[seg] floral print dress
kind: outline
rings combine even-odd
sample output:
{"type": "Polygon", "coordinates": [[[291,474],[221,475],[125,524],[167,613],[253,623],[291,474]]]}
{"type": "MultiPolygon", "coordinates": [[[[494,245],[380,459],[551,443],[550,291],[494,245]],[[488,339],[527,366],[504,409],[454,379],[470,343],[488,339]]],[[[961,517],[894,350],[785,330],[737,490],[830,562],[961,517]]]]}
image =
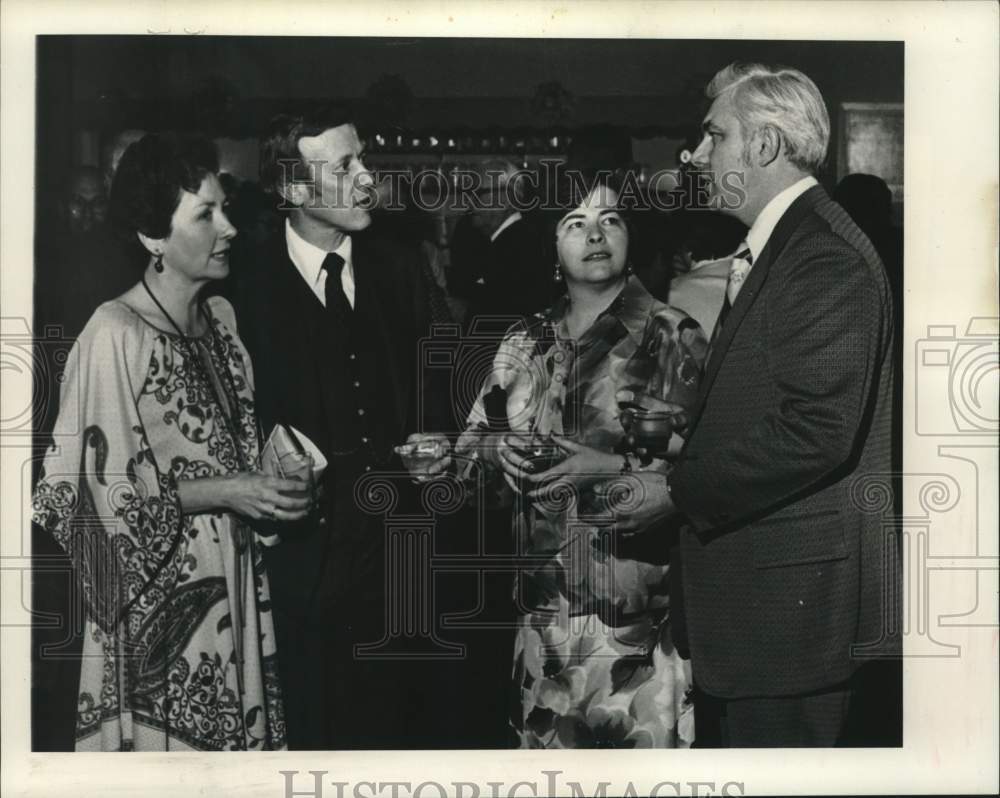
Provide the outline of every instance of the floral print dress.
{"type": "Polygon", "coordinates": [[[285,748],[285,733],[266,577],[254,533],[234,515],[218,512],[183,515],[178,496],[178,481],[227,474],[256,466],[260,441],[254,409],[250,360],[238,338],[231,306],[219,297],[207,301],[213,329],[195,344],[154,328],[118,299],[100,306],[80,336],[65,369],[59,416],[33,497],[34,520],[50,532],[71,557],[87,610],[75,733],[77,750],[260,750],[285,748]]]}
{"type": "MultiPolygon", "coordinates": [[[[690,669],[670,643],[667,579],[669,564],[655,532],[633,544],[617,536],[591,493],[534,503],[504,488],[514,501],[513,524],[520,565],[515,596],[520,618],[514,653],[512,727],[522,748],[688,747],[693,739],[693,708],[689,701],[690,669]]],[[[656,301],[633,276],[615,301],[575,343],[565,330],[566,298],[527,324],[514,327],[503,340],[488,378],[471,413],[468,428],[456,448],[457,454],[474,451],[479,437],[505,414],[502,425],[521,433],[559,434],[604,451],[617,451],[624,436],[615,395],[622,387],[642,390],[690,409],[696,399],[707,344],[699,325],[682,313],[656,301]]],[[[665,471],[668,464],[655,459],[648,467],[665,471]]]]}

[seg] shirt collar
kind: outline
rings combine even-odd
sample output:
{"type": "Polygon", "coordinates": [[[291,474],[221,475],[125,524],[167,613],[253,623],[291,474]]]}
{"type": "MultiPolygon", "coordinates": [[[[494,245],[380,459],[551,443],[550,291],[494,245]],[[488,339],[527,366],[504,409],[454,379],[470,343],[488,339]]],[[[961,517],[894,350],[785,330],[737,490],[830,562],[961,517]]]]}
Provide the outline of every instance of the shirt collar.
{"type": "MultiPolygon", "coordinates": [[[[641,343],[652,306],[658,302],[646,289],[638,278],[632,274],[616,298],[595,320],[595,326],[600,319],[610,315],[618,319],[630,335],[637,343],[641,343]]],[[[545,317],[547,324],[558,325],[569,310],[569,295],[563,295],[553,305],[545,317]]]]}
{"type": "MultiPolygon", "coordinates": [[[[290,220],[286,219],[285,231],[287,248],[291,260],[309,286],[313,287],[318,284],[322,270],[322,266],[328,252],[308,242],[297,233],[291,225],[290,220]]],[[[345,234],[341,244],[333,251],[343,258],[349,275],[353,276],[353,270],[351,257],[352,251],[352,241],[351,236],[345,234]]]]}
{"type": "Polygon", "coordinates": [[[707,269],[718,264],[725,263],[727,268],[732,257],[731,255],[723,258],[708,259],[694,262],[692,264],[688,274],[696,272],[703,269],[707,269]]]}
{"type": "Polygon", "coordinates": [[[763,251],[776,225],[787,210],[798,197],[813,186],[818,184],[816,179],[812,176],[806,176],[788,187],[772,198],[754,221],[745,239],[755,262],[763,251]]]}
{"type": "Polygon", "coordinates": [[[497,237],[507,228],[522,218],[522,214],[518,211],[516,211],[508,216],[492,234],[490,238],[491,242],[496,240],[497,237]]]}

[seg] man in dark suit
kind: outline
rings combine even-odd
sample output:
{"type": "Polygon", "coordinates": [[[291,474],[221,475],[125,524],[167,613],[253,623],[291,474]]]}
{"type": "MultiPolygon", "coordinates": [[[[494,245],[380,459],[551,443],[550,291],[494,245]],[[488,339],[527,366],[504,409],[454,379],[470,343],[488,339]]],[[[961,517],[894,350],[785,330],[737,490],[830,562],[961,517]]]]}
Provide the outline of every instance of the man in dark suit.
{"type": "Polygon", "coordinates": [[[261,182],[275,192],[288,216],[278,237],[244,254],[233,291],[240,333],[251,354],[258,414],[266,436],[277,422],[294,426],[315,443],[329,461],[322,485],[321,516],[289,533],[265,552],[275,619],[289,742],[296,749],[417,747],[411,702],[422,686],[410,678],[412,662],[356,658],[354,646],[378,643],[385,635],[386,576],[384,518],[364,512],[355,497],[356,481],[370,471],[403,469],[392,450],[415,429],[417,340],[427,334],[429,319],[417,250],[407,250],[369,230],[372,178],[362,160],[362,147],[349,115],[328,111],[315,115],[278,117],[262,143],[261,182]]]}
{"type": "MultiPolygon", "coordinates": [[[[527,317],[548,307],[561,292],[554,282],[554,243],[545,240],[546,227],[538,212],[530,210],[523,177],[511,162],[497,159],[482,164],[483,182],[477,193],[477,207],[457,223],[451,246],[452,262],[449,289],[468,300],[470,318],[488,316],[527,317]]],[[[509,323],[499,325],[498,332],[502,333],[509,327],[509,323]]]]}
{"type": "Polygon", "coordinates": [[[886,275],[871,243],[811,175],[825,157],[829,134],[828,114],[818,88],[798,70],[733,65],[718,73],[707,89],[713,103],[703,123],[704,137],[695,154],[695,164],[710,171],[718,204],[750,227],[745,244],[734,259],[703,382],[701,404],[691,418],[675,468],[666,480],[642,474],[645,502],[628,522],[636,529],[675,513],[686,523],[681,540],[684,600],[694,680],[698,689],[696,725],[700,745],[756,746],[826,746],[856,742],[848,730],[856,705],[859,667],[874,654],[892,654],[895,641],[886,637],[893,609],[895,548],[882,531],[887,519],[866,506],[865,491],[888,484],[890,467],[892,311],[886,275]]]}

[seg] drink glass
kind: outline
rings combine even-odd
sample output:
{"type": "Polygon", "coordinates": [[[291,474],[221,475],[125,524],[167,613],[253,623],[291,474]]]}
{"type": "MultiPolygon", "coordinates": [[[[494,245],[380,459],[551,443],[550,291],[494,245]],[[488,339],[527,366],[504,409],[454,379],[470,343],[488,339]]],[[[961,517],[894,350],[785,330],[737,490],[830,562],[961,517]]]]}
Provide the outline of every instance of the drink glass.
{"type": "Polygon", "coordinates": [[[396,447],[405,467],[414,477],[423,476],[428,468],[444,455],[442,440],[434,438],[419,441],[396,447]]]}
{"type": "Polygon", "coordinates": [[[303,483],[302,490],[295,492],[312,496],[315,487],[313,471],[314,461],[312,456],[307,452],[292,451],[278,456],[278,466],[281,476],[286,479],[298,481],[303,483]]]}
{"type": "Polygon", "coordinates": [[[676,423],[676,414],[670,412],[648,411],[636,406],[622,406],[620,422],[626,434],[625,443],[625,450],[638,455],[643,465],[648,465],[655,456],[662,456],[667,452],[676,423]]]}
{"type": "Polygon", "coordinates": [[[674,414],[666,412],[631,411],[631,429],[629,430],[630,436],[634,439],[636,448],[644,449],[654,455],[666,452],[672,436],[674,427],[674,414]]]}

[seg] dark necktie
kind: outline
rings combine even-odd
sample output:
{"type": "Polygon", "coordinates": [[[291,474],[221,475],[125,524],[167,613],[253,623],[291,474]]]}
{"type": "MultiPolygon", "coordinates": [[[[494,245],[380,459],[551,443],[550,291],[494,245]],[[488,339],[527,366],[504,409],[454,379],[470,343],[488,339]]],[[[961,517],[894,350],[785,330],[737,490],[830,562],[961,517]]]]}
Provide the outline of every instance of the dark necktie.
{"type": "Polygon", "coordinates": [[[352,308],[343,290],[341,278],[341,274],[345,261],[340,255],[331,252],[326,255],[321,268],[327,272],[325,284],[325,303],[327,311],[337,318],[347,322],[351,316],[352,308]]]}

